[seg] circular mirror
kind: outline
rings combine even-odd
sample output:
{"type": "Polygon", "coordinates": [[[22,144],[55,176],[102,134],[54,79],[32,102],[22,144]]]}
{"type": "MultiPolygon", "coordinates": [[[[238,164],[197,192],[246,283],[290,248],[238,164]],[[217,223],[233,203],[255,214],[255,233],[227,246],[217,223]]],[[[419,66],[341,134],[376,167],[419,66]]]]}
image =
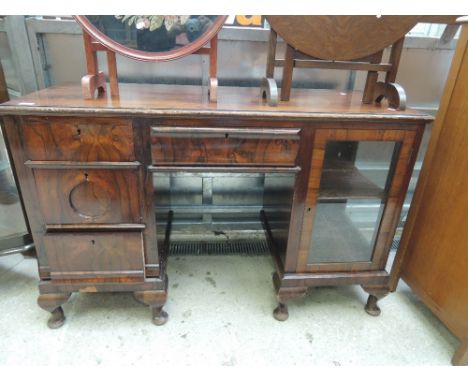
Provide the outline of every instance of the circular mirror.
{"type": "Polygon", "coordinates": [[[195,52],[208,43],[218,32],[222,27],[227,16],[207,15],[172,15],[168,16],[156,15],[94,15],[92,16],[75,16],[75,18],[85,31],[102,44],[113,51],[134,59],[146,61],[164,61],[176,59],[195,52]]]}

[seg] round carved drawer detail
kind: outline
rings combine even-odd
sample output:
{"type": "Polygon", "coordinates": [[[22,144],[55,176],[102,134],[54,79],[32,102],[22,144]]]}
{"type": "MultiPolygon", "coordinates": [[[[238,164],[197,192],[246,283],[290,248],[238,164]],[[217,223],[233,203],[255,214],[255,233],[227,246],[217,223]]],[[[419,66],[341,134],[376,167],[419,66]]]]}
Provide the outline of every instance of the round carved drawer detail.
{"type": "Polygon", "coordinates": [[[69,201],[70,205],[75,212],[82,217],[90,219],[96,218],[104,215],[109,212],[113,196],[109,189],[101,187],[98,182],[89,179],[88,175],[84,174],[85,178],[82,182],[73,187],[69,195],[69,201]]]}

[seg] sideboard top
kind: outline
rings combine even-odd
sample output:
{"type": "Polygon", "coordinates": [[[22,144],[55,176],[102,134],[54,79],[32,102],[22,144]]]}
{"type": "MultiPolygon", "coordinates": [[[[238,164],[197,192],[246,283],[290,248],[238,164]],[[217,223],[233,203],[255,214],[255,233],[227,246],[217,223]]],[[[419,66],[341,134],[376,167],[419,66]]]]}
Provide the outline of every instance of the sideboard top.
{"type": "Polygon", "coordinates": [[[260,88],[218,87],[218,103],[209,103],[206,87],[196,86],[132,84],[119,84],[120,94],[119,99],[112,99],[108,93],[101,97],[93,100],[82,99],[81,87],[77,84],[50,87],[10,101],[0,105],[0,115],[25,115],[124,116],[189,117],[193,118],[229,116],[243,118],[321,119],[374,119],[432,121],[433,117],[415,110],[398,111],[389,109],[384,105],[365,105],[361,103],[362,92],[341,92],[334,90],[313,90],[293,89],[290,102],[282,102],[276,107],[269,106],[260,98],[260,88]]]}

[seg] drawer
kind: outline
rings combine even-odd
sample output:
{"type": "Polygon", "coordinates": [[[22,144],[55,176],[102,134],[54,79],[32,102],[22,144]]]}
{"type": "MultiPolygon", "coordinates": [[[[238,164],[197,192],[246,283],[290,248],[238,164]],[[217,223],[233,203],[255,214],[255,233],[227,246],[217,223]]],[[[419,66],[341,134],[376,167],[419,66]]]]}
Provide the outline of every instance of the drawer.
{"type": "Polygon", "coordinates": [[[117,119],[55,118],[31,118],[24,118],[23,127],[23,140],[27,157],[31,160],[41,160],[45,161],[52,160],[88,162],[97,161],[112,161],[121,162],[134,160],[134,140],[130,121],[117,119]]]}
{"type": "Polygon", "coordinates": [[[33,172],[41,211],[46,224],[109,223],[141,223],[138,181],[138,170],[124,170],[108,169],[104,170],[86,169],[49,169],[33,168],[33,172]]]}
{"type": "Polygon", "coordinates": [[[182,165],[193,164],[211,164],[260,165],[291,166],[295,164],[299,146],[299,129],[222,128],[159,127],[153,127],[151,132],[152,152],[152,159],[154,164],[178,164],[182,165]]]}
{"type": "Polygon", "coordinates": [[[82,281],[86,279],[100,279],[104,282],[109,281],[129,282],[144,281],[144,257],[142,236],[141,232],[108,232],[106,233],[53,233],[44,235],[44,243],[52,280],[71,280],[82,281]]]}

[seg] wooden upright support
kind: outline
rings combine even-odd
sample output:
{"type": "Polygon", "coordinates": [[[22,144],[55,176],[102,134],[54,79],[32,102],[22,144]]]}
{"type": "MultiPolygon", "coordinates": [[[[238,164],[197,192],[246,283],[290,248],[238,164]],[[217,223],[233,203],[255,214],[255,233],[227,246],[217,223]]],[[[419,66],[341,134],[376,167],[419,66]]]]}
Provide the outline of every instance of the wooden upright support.
{"type": "MultiPolygon", "coordinates": [[[[87,75],[82,77],[82,85],[83,97],[86,99],[94,99],[97,91],[98,95],[103,94],[106,90],[106,80],[104,72],[100,71],[97,56],[97,52],[102,51],[106,52],[107,58],[108,73],[110,92],[112,98],[119,98],[119,90],[117,70],[116,56],[115,52],[109,49],[94,39],[84,30],[83,35],[86,58],[87,70],[87,75]]],[[[218,41],[216,34],[210,41],[210,46],[201,48],[192,54],[200,54],[209,55],[209,84],[208,91],[209,99],[212,103],[217,101],[217,90],[218,86],[217,71],[217,49],[218,41]]]]}
{"type": "Polygon", "coordinates": [[[97,51],[105,51],[107,54],[107,59],[109,74],[111,97],[118,97],[119,95],[116,61],[116,57],[114,52],[109,50],[101,44],[97,42],[87,33],[83,30],[83,37],[85,50],[87,69],[87,75],[83,76],[81,81],[82,85],[83,97],[86,99],[94,99],[97,90],[98,95],[104,93],[106,90],[106,80],[104,72],[100,71],[97,56],[97,51]]]}
{"type": "Polygon", "coordinates": [[[382,62],[383,49],[369,56],[346,61],[325,60],[310,56],[295,49],[290,44],[286,44],[286,50],[284,59],[276,59],[277,32],[270,28],[270,34],[267,60],[266,77],[262,80],[261,91],[262,96],[270,106],[276,106],[279,102],[277,85],[274,76],[274,68],[282,66],[283,71],[280,101],[289,101],[292,85],[293,71],[295,67],[304,68],[327,69],[356,70],[362,70],[368,72],[362,100],[363,104],[380,103],[383,98],[387,99],[389,107],[401,110],[406,109],[406,97],[404,89],[395,82],[404,41],[404,36],[392,44],[389,62],[382,62]],[[385,82],[378,82],[379,72],[386,72],[385,82]]]}

